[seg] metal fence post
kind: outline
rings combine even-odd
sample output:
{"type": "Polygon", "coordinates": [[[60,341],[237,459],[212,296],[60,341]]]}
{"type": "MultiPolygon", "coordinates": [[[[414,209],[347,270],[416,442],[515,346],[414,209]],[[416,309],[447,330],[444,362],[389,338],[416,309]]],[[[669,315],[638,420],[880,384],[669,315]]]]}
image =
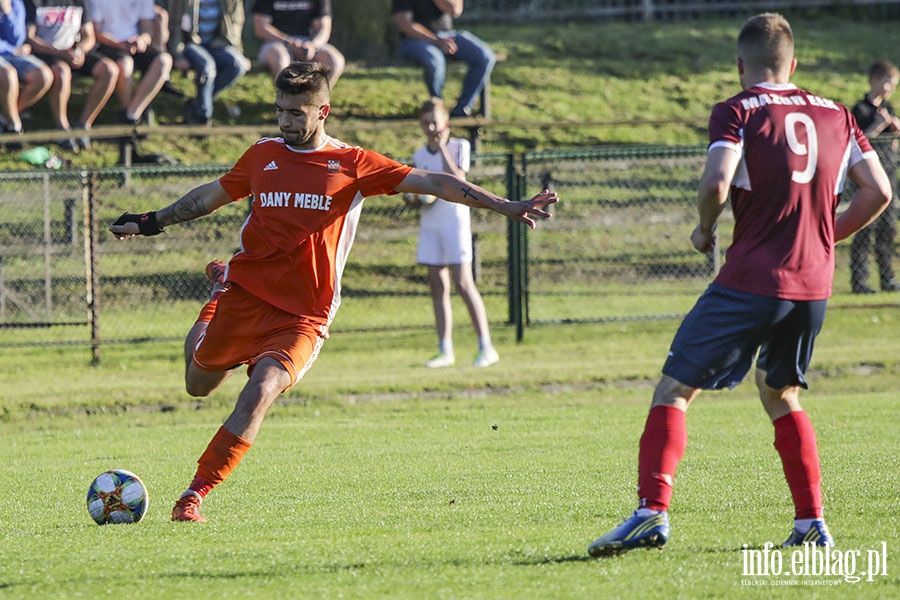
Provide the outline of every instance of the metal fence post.
{"type": "Polygon", "coordinates": [[[472,269],[473,279],[476,284],[480,282],[481,268],[481,257],[478,246],[478,233],[473,232],[471,237],[472,259],[472,269]]]}
{"type": "MultiPolygon", "coordinates": [[[[527,319],[528,304],[527,299],[527,226],[523,223],[515,221],[509,221],[508,226],[509,252],[509,286],[510,320],[516,327],[516,341],[521,342],[524,337],[524,329],[527,319]]],[[[525,176],[516,174],[509,198],[514,201],[521,200],[525,186],[525,176]]]]}
{"type": "Polygon", "coordinates": [[[100,364],[99,298],[99,289],[100,277],[97,262],[97,253],[98,237],[97,212],[95,192],[97,172],[85,170],[81,172],[84,215],[84,243],[86,274],[86,298],[91,334],[91,351],[92,355],[91,364],[96,365],[100,364]]]}
{"type": "Polygon", "coordinates": [[[42,242],[44,258],[44,292],[45,318],[48,323],[52,321],[52,283],[51,268],[52,246],[51,223],[51,201],[49,187],[50,177],[48,173],[44,173],[42,178],[43,216],[43,238],[42,242]]]}
{"type": "MultiPolygon", "coordinates": [[[[514,323],[514,312],[513,295],[514,291],[513,280],[514,269],[513,268],[513,232],[510,221],[506,221],[507,247],[507,290],[508,314],[507,323],[514,323]]],[[[514,163],[512,154],[506,155],[505,174],[506,197],[512,200],[513,196],[514,163]]]]}
{"type": "MultiPolygon", "coordinates": [[[[529,303],[529,232],[530,228],[524,223],[517,223],[520,230],[520,254],[521,276],[520,274],[522,293],[521,303],[522,307],[522,322],[517,331],[517,341],[522,341],[524,334],[524,325],[530,324],[529,303]]],[[[527,197],[527,186],[525,174],[518,176],[519,184],[519,188],[518,199],[522,199],[527,197]]]]}

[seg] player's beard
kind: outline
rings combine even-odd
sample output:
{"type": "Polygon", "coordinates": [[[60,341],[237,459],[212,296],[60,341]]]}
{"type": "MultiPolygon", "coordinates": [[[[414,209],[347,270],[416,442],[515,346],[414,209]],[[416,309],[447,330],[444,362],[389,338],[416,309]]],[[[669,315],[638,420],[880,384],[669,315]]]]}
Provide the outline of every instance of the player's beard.
{"type": "Polygon", "coordinates": [[[315,128],[310,130],[299,131],[288,131],[282,130],[281,132],[286,144],[294,148],[303,148],[312,142],[316,132],[315,128]]]}

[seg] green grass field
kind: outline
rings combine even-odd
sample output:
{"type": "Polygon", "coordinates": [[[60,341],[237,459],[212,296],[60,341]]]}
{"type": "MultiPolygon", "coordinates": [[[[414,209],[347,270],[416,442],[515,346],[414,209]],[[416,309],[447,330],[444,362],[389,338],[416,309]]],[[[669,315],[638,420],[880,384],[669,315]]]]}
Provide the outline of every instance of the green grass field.
{"type": "MultiPolygon", "coordinates": [[[[805,405],[818,431],[827,519],[841,551],[861,553],[854,573],[865,571],[868,551],[886,552],[887,571],[853,583],[842,576],[746,576],[743,549],[758,551],[788,536],[793,511],[769,425],[749,381],[734,391],[703,395],[687,416],[691,442],[679,470],[671,515],[672,535],[668,548],[595,561],[585,553],[591,540],[615,526],[634,508],[638,443],[652,392],[677,320],[529,327],[518,345],[500,295],[486,296],[501,362],[490,369],[423,369],[435,343],[430,328],[390,329],[391,312],[412,313],[431,323],[425,296],[344,304],[320,359],[304,380],[276,403],[247,459],[203,505],[210,522],[199,526],[169,522],[171,506],[194,474],[195,462],[227,414],[246,377],[241,372],[208,399],[193,400],[183,391],[181,345],[174,341],[103,345],[103,362],[91,367],[85,346],[15,347],[16,341],[51,341],[54,330],[3,330],[0,339],[0,440],[0,598],[312,598],[391,599],[778,598],[828,598],[897,598],[900,594],[898,405],[896,393],[900,367],[900,314],[891,296],[856,297],[839,292],[817,345],[805,405]],[[84,499],[91,479],[111,467],[138,472],[151,492],[149,513],[138,525],[97,527],[89,518],[84,499]],[[382,330],[360,331],[375,322],[382,330]]],[[[479,27],[476,31],[509,56],[494,75],[494,119],[537,124],[494,127],[483,138],[488,152],[640,142],[679,145],[700,143],[711,102],[734,92],[733,37],[742,19],[640,24],[602,23],[559,25],[548,38],[543,26],[479,27]],[[541,127],[541,121],[609,121],[659,119],[675,125],[541,127]]],[[[895,47],[894,30],[881,24],[822,18],[793,24],[798,38],[798,84],[849,103],[862,95],[867,63],[895,47]]],[[[351,66],[336,91],[333,130],[349,140],[406,158],[419,143],[419,131],[399,132],[391,127],[355,135],[352,120],[409,117],[422,99],[418,74],[413,68],[351,66]]],[[[584,267],[584,275],[557,293],[534,298],[535,315],[581,315],[591,301],[616,315],[647,303],[671,313],[683,312],[697,295],[684,284],[653,283],[634,293],[584,267]]],[[[131,316],[111,307],[102,318],[108,338],[128,337],[128,324],[139,317],[150,335],[168,339],[186,331],[197,311],[196,300],[148,301],[149,312],[131,316]]],[[[188,163],[232,162],[251,140],[223,138],[200,140],[147,138],[141,151],[168,152],[188,163]]],[[[250,122],[267,122],[268,78],[255,74],[227,92],[250,122]]],[[[475,341],[458,303],[455,344],[462,366],[475,341]]],[[[98,143],[98,152],[75,161],[90,167],[115,163],[116,149],[98,143]]],[[[205,259],[194,249],[171,253],[171,263],[191,270],[205,259]]],[[[561,231],[542,239],[551,250],[572,233],[561,231]]],[[[114,257],[139,269],[140,251],[114,257]]],[[[365,268],[367,255],[357,247],[357,265],[365,268]]],[[[775,551],[790,567],[791,552],[775,551]]],[[[0,167],[16,164],[5,154],[0,167]]],[[[605,241],[581,238],[587,246],[605,241]]]]}
{"type": "MultiPolygon", "coordinates": [[[[633,509],[637,446],[653,383],[676,321],[532,328],[520,346],[506,327],[495,331],[503,359],[494,369],[421,369],[431,332],[336,333],[305,380],[275,405],[254,447],[232,477],[210,495],[203,509],[211,522],[197,526],[169,522],[171,504],[193,475],[196,459],[225,416],[245,376],[238,374],[208,400],[191,401],[181,389],[180,349],[176,343],[127,345],[97,368],[86,368],[83,348],[39,349],[5,352],[0,382],[5,395],[0,430],[6,449],[0,479],[0,598],[119,597],[172,598],[196,595],[233,598],[558,598],[611,597],[681,598],[790,597],[800,584],[811,597],[894,598],[898,591],[897,496],[900,480],[895,431],[900,415],[894,388],[900,369],[896,309],[873,308],[832,310],[818,347],[805,404],[819,432],[827,515],[840,549],[861,551],[859,573],[867,551],[887,547],[888,574],[852,584],[841,577],[745,577],[742,550],[785,539],[793,513],[769,426],[750,385],[702,397],[689,414],[690,445],[679,472],[672,512],[673,537],[664,551],[637,551],[615,559],[588,559],[586,545],[633,509]],[[92,477],[109,468],[128,468],[143,477],[151,493],[150,511],[140,524],[98,527],[89,519],[83,499],[92,477]]],[[[459,330],[457,345],[472,343],[467,330],[459,330]]]]}

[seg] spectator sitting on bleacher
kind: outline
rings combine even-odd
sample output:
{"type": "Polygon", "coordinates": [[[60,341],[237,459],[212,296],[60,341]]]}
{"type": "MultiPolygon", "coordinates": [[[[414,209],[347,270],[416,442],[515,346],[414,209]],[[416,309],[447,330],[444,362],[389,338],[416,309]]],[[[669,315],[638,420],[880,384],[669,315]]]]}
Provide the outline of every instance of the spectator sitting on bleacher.
{"type": "Polygon", "coordinates": [[[0,0],[0,131],[8,133],[22,133],[21,111],[38,101],[49,89],[52,83],[53,76],[49,67],[37,58],[31,55],[31,47],[26,41],[27,36],[25,22],[26,10],[23,0],[0,0]]]}
{"type": "Polygon", "coordinates": [[[183,59],[195,73],[197,96],[184,104],[184,123],[189,124],[209,124],[213,114],[213,99],[229,87],[249,70],[249,61],[243,54],[241,37],[245,16],[243,0],[169,0],[169,21],[170,25],[169,50],[175,58],[176,66],[183,59]]]}
{"type": "Polygon", "coordinates": [[[461,61],[468,65],[460,96],[450,113],[451,117],[471,116],[476,101],[489,78],[496,61],[496,55],[487,44],[470,32],[453,28],[453,20],[463,13],[463,0],[392,0],[392,15],[399,32],[398,52],[401,58],[423,66],[425,82],[431,97],[442,98],[446,77],[447,60],[461,61]]]}
{"type": "Polygon", "coordinates": [[[332,17],[331,0],[314,0],[307,2],[287,3],[274,0],[255,0],[252,9],[254,34],[262,42],[257,60],[268,68],[274,80],[279,73],[293,61],[311,61],[326,64],[332,69],[329,84],[332,89],[345,68],[345,59],[342,53],[329,43],[332,29],[332,17]]]}
{"type": "Polygon", "coordinates": [[[152,28],[156,16],[153,0],[86,0],[86,6],[92,16],[99,45],[99,52],[115,60],[119,68],[116,90],[123,109],[118,121],[136,126],[152,101],[168,79],[172,66],[172,57],[166,52],[161,52],[152,46],[152,28]],[[139,82],[135,84],[133,77],[136,68],[142,75],[139,82]]]}
{"type": "MultiPolygon", "coordinates": [[[[151,47],[161,51],[167,51],[169,40],[169,12],[168,10],[169,0],[155,0],[154,10],[155,14],[153,24],[151,28],[151,47]]],[[[187,96],[171,83],[171,77],[164,83],[160,92],[183,100],[187,96]]],[[[183,61],[180,70],[188,70],[190,65],[183,61]]],[[[173,70],[179,70],[179,65],[173,56],[173,70]]]]}
{"type": "Polygon", "coordinates": [[[114,61],[95,51],[96,41],[92,20],[85,8],[83,0],[26,0],[26,21],[29,41],[35,55],[49,65],[53,74],[53,82],[49,92],[51,111],[60,129],[67,132],[71,130],[68,115],[68,103],[70,99],[73,73],[93,79],[80,118],[75,125],[75,138],[66,137],[59,143],[63,148],[74,151],[90,148],[90,137],[86,134],[114,91],[119,69],[114,61]]]}

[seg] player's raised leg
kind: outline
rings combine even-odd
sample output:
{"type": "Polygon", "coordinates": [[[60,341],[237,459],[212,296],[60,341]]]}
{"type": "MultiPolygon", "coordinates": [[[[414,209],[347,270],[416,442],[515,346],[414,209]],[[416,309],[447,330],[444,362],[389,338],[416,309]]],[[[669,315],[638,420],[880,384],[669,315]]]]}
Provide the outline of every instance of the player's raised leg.
{"type": "Polygon", "coordinates": [[[202,501],[211,490],[226,479],[247,453],[258,434],[265,415],[278,396],[292,384],[291,376],[281,363],[270,357],[263,357],[253,368],[248,382],[241,392],[232,413],[215,435],[198,461],[198,467],[192,482],[176,503],[172,515],[172,520],[179,521],[205,522],[207,520],[198,512],[202,501]]]}

